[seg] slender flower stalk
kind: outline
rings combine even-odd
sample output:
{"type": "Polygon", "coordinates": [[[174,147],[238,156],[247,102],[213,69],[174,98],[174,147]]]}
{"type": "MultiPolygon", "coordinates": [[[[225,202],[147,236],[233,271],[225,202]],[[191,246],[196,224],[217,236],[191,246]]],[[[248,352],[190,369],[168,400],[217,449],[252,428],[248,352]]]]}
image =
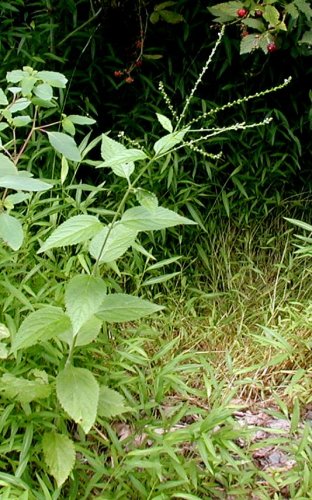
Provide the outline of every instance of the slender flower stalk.
{"type": "Polygon", "coordinates": [[[159,84],[159,90],[166,104],[174,119],[176,120],[178,119],[177,114],[166,91],[165,90],[164,85],[162,81],[160,81],[159,84]]]}
{"type": "Polygon", "coordinates": [[[185,116],[190,104],[193,97],[206,72],[215,54],[217,49],[220,44],[224,34],[225,29],[225,25],[223,25],[220,32],[219,32],[217,41],[216,42],[212,51],[196,81],[194,86],[186,100],[184,107],[180,116],[177,123],[176,128],[177,129],[185,116]]]}
{"type": "Polygon", "coordinates": [[[212,116],[219,112],[233,107],[237,105],[240,105],[253,99],[261,97],[266,95],[280,90],[287,86],[291,82],[292,78],[291,75],[289,78],[285,79],[283,83],[279,85],[272,88],[267,89],[248,96],[245,96],[236,100],[229,102],[222,106],[214,108],[196,118],[192,119],[186,126],[192,125],[210,116],[212,116]]]}

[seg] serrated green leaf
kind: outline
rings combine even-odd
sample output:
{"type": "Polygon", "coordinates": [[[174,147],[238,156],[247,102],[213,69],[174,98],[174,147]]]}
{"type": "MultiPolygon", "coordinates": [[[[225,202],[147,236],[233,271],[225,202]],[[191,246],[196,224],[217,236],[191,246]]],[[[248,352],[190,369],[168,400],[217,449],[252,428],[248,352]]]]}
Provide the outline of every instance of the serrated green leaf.
{"type": "Polygon", "coordinates": [[[164,115],[157,113],[156,114],[157,118],[162,127],[170,133],[174,132],[173,131],[173,127],[170,119],[168,118],[164,115]]]}
{"type": "Polygon", "coordinates": [[[274,27],[279,23],[280,14],[278,10],[272,5],[265,5],[263,13],[263,17],[269,24],[269,26],[274,27]]]}
{"type": "Polygon", "coordinates": [[[133,243],[137,235],[137,231],[130,229],[122,224],[117,223],[111,228],[106,226],[97,234],[95,236],[90,243],[89,251],[94,258],[99,259],[99,263],[110,262],[114,261],[123,255],[133,243]]]}
{"type": "Polygon", "coordinates": [[[108,160],[104,161],[98,168],[105,167],[110,167],[112,168],[123,164],[124,163],[128,163],[146,159],[147,155],[142,150],[136,149],[127,149],[120,153],[119,154],[114,156],[108,160]]]}
{"type": "Polygon", "coordinates": [[[13,399],[18,401],[22,403],[29,403],[35,400],[49,397],[51,392],[51,388],[49,384],[44,382],[41,378],[37,378],[34,380],[29,380],[22,377],[16,377],[9,373],[5,373],[0,379],[0,394],[9,399],[13,399]]]}
{"type": "Polygon", "coordinates": [[[37,253],[41,253],[49,249],[80,243],[90,239],[104,227],[97,218],[97,217],[89,215],[77,215],[68,219],[57,228],[49,237],[43,245],[42,245],[37,253]]]}
{"type": "Polygon", "coordinates": [[[50,101],[53,97],[53,91],[52,86],[46,83],[45,83],[37,85],[34,89],[33,92],[38,98],[43,100],[44,101],[50,101]]]}
{"type": "Polygon", "coordinates": [[[285,12],[289,14],[293,19],[297,19],[299,16],[299,12],[294,2],[291,2],[291,3],[284,6],[285,10],[285,12]]]}
{"type": "Polygon", "coordinates": [[[182,130],[168,134],[163,137],[157,141],[154,145],[154,150],[157,156],[165,153],[170,151],[171,150],[178,144],[182,142],[185,135],[188,130],[188,128],[183,130],[182,130]]]}
{"type": "Polygon", "coordinates": [[[68,118],[72,123],[79,125],[91,125],[97,122],[93,119],[85,116],[75,115],[69,115],[68,118]]]}
{"type": "Polygon", "coordinates": [[[300,12],[301,12],[305,15],[308,20],[311,20],[312,16],[312,11],[311,4],[309,1],[305,0],[294,0],[295,5],[296,5],[300,12]]]}
{"type": "Polygon", "coordinates": [[[129,228],[138,231],[146,231],[163,229],[182,224],[194,225],[197,223],[176,213],[163,207],[157,207],[152,210],[141,206],[131,208],[125,211],[122,217],[121,222],[129,228]]]}
{"type": "Polygon", "coordinates": [[[217,18],[213,20],[222,23],[230,21],[236,18],[237,18],[237,10],[241,8],[242,8],[242,2],[238,1],[228,1],[230,2],[225,2],[218,4],[215,5],[211,7],[208,7],[208,11],[217,18]]]}
{"type": "MultiPolygon", "coordinates": [[[[87,321],[81,327],[76,335],[75,342],[75,347],[87,345],[96,339],[100,332],[102,325],[102,321],[94,316],[87,321]]],[[[58,336],[59,339],[65,342],[70,346],[71,346],[73,342],[74,336],[72,331],[68,331],[58,336]]]]}
{"type": "Polygon", "coordinates": [[[73,138],[61,132],[46,132],[48,136],[49,141],[52,147],[59,153],[60,153],[70,160],[77,162],[81,161],[81,156],[77,146],[73,138]]]}
{"type": "Polygon", "coordinates": [[[254,34],[250,34],[242,38],[240,44],[240,54],[246,54],[251,52],[254,50],[259,48],[260,39],[259,35],[254,34]]]}
{"type": "Polygon", "coordinates": [[[72,278],[67,285],[65,291],[65,304],[67,313],[71,320],[74,336],[77,334],[82,325],[92,317],[98,310],[106,294],[107,290],[105,283],[101,278],[85,275],[79,275],[72,278]]]}
{"type": "Polygon", "coordinates": [[[155,194],[146,190],[141,188],[137,188],[135,194],[137,200],[140,204],[142,206],[150,210],[155,210],[158,206],[158,200],[155,194]]]}
{"type": "Polygon", "coordinates": [[[251,18],[248,18],[244,19],[244,25],[245,25],[256,30],[260,32],[264,32],[266,29],[266,28],[262,20],[260,19],[251,18]]]}
{"type": "Polygon", "coordinates": [[[303,44],[301,43],[305,43],[309,45],[312,45],[312,30],[308,31],[306,31],[303,35],[301,39],[298,43],[303,44]]]}
{"type": "Polygon", "coordinates": [[[22,225],[20,221],[14,217],[3,211],[0,215],[0,238],[11,248],[15,251],[19,249],[23,242],[23,238],[24,238],[22,225]]]}
{"type": "Polygon", "coordinates": [[[96,419],[97,410],[99,398],[99,387],[95,378],[91,372],[84,368],[79,368],[69,365],[59,373],[56,379],[56,388],[58,400],[63,408],[74,421],[81,426],[85,433],[88,433],[96,419]]]}
{"type": "Polygon", "coordinates": [[[101,384],[99,394],[98,415],[105,418],[111,418],[122,414],[131,409],[126,406],[126,402],[124,397],[116,391],[109,388],[101,384]]]}
{"type": "Polygon", "coordinates": [[[113,172],[117,175],[121,177],[129,179],[134,170],[134,162],[140,160],[146,159],[147,155],[141,150],[137,149],[128,149],[116,141],[115,141],[104,134],[102,136],[102,141],[101,152],[104,163],[100,164],[97,168],[104,167],[108,167],[112,168],[113,172]]]}
{"type": "Polygon", "coordinates": [[[136,320],[164,309],[162,306],[159,306],[148,301],[135,296],[119,293],[115,294],[111,294],[106,296],[103,301],[99,310],[96,315],[99,318],[110,323],[118,323],[136,320]]]}
{"type": "Polygon", "coordinates": [[[37,344],[37,343],[46,341],[57,337],[65,332],[72,330],[71,322],[70,319],[61,308],[52,306],[47,306],[29,314],[23,321],[13,339],[11,350],[14,353],[21,349],[24,349],[37,344]]]}
{"type": "Polygon", "coordinates": [[[41,80],[45,83],[57,88],[65,88],[68,80],[67,79],[63,74],[57,72],[49,71],[40,71],[36,73],[36,79],[41,80]]]}
{"type": "Polygon", "coordinates": [[[66,435],[59,434],[55,432],[49,432],[44,434],[42,441],[42,446],[45,462],[48,466],[49,472],[56,480],[58,488],[62,488],[61,487],[68,477],[75,464],[75,449],[73,441],[66,435]]]}
{"type": "Polygon", "coordinates": [[[124,154],[127,154],[127,148],[123,145],[107,136],[106,134],[102,134],[101,149],[101,155],[104,161],[108,163],[111,160],[124,154]]]}

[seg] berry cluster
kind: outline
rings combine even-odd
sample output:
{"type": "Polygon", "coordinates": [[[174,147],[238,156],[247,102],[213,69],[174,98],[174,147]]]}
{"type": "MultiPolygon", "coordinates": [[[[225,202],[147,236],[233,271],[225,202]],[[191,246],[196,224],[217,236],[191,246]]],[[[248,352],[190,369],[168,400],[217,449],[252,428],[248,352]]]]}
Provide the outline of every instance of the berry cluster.
{"type": "Polygon", "coordinates": [[[123,77],[125,83],[130,84],[134,82],[134,77],[132,76],[132,72],[137,69],[141,67],[143,63],[143,59],[144,45],[146,34],[146,24],[144,27],[141,17],[139,17],[140,24],[140,28],[139,37],[137,38],[132,46],[131,53],[131,57],[132,61],[128,67],[122,70],[115,70],[113,75],[117,78],[123,77]]]}
{"type": "Polygon", "coordinates": [[[134,82],[134,78],[131,75],[132,71],[136,68],[137,68],[141,67],[143,63],[142,58],[140,58],[135,61],[127,68],[123,70],[115,70],[113,74],[117,78],[125,77],[124,78],[124,82],[130,84],[134,82]]]}
{"type": "MultiPolygon", "coordinates": [[[[250,14],[248,9],[243,7],[236,11],[237,17],[241,19],[247,18],[250,14]]],[[[268,53],[272,53],[278,50],[278,48],[274,40],[267,43],[267,49],[268,53]]],[[[248,36],[249,34],[247,27],[247,26],[242,23],[241,36],[244,37],[248,36]]],[[[254,17],[258,17],[258,18],[263,16],[263,11],[259,9],[253,12],[254,17]]]]}

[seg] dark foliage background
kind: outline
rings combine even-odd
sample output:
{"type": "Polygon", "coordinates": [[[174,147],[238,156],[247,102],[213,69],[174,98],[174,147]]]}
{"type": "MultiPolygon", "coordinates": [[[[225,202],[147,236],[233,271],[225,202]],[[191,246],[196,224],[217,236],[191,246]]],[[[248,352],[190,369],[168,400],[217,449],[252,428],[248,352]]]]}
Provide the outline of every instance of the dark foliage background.
{"type": "MultiPolygon", "coordinates": [[[[157,2],[136,0],[120,1],[29,1],[16,0],[10,3],[0,2],[1,14],[3,18],[0,50],[2,62],[1,75],[2,80],[6,71],[27,64],[37,68],[43,67],[64,72],[71,81],[66,104],[68,110],[81,110],[97,117],[98,127],[95,133],[110,130],[115,132],[122,130],[135,139],[144,137],[148,131],[150,142],[160,131],[155,120],[155,110],[167,113],[158,91],[158,80],[163,80],[175,105],[179,107],[188,94],[214,43],[218,27],[213,24],[207,7],[216,3],[196,0],[179,0],[173,9],[184,17],[184,23],[170,24],[165,22],[151,23],[149,17],[157,2]],[[134,67],[130,74],[135,81],[128,83],[113,73],[134,67]],[[133,66],[142,53],[142,66],[133,66]]],[[[230,26],[212,65],[199,88],[193,111],[194,115],[212,103],[223,104],[233,99],[277,85],[290,75],[294,78],[287,89],[255,100],[248,104],[218,115],[218,124],[257,120],[273,115],[275,121],[270,127],[226,134],[216,145],[211,145],[212,151],[222,149],[224,159],[217,164],[194,158],[193,154],[186,154],[168,181],[168,173],[156,175],[161,196],[172,197],[171,203],[182,206],[181,187],[188,179],[194,183],[188,195],[199,205],[214,202],[216,208],[221,207],[215,202],[222,188],[228,200],[231,212],[241,218],[242,203],[244,217],[253,212],[263,214],[283,200],[310,190],[311,176],[311,48],[297,43],[304,28],[304,21],[300,22],[279,38],[279,50],[267,56],[260,51],[239,56],[240,29],[238,25],[230,26]],[[228,178],[236,168],[240,168],[233,182],[228,178]],[[205,192],[201,193],[204,184],[205,192]]],[[[94,176],[93,172],[85,171],[84,176],[94,176]]]]}

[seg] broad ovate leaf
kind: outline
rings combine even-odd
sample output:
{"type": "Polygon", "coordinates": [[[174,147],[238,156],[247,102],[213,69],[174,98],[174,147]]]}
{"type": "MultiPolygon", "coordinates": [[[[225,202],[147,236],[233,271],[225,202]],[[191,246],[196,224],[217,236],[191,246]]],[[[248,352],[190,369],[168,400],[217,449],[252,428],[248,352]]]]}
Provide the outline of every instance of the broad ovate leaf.
{"type": "Polygon", "coordinates": [[[12,125],[15,127],[22,127],[27,126],[31,121],[32,123],[32,118],[28,115],[18,115],[12,119],[12,125]]]}
{"type": "Polygon", "coordinates": [[[12,216],[5,212],[1,212],[0,215],[0,238],[11,248],[15,251],[19,249],[23,242],[23,238],[24,238],[22,225],[20,221],[12,216]]]}
{"type": "Polygon", "coordinates": [[[101,167],[108,167],[108,166],[113,168],[124,163],[134,162],[136,161],[143,160],[147,158],[147,156],[144,152],[144,151],[137,149],[125,149],[124,151],[105,161],[98,166],[101,167]]]}
{"type": "MultiPolygon", "coordinates": [[[[87,345],[94,341],[98,336],[101,330],[102,325],[102,321],[94,316],[93,316],[83,324],[75,336],[75,344],[74,342],[75,347],[87,345]]],[[[65,342],[70,346],[73,344],[74,337],[73,330],[65,332],[57,337],[61,340],[65,342]]]]}
{"type": "Polygon", "coordinates": [[[73,441],[68,436],[54,432],[48,432],[44,434],[42,441],[42,446],[45,462],[48,466],[49,472],[54,478],[56,480],[58,488],[62,488],[61,487],[68,477],[75,464],[75,449],[73,441]]]}
{"type": "Polygon", "coordinates": [[[98,415],[105,418],[111,418],[122,414],[128,411],[132,409],[126,406],[126,402],[124,397],[116,391],[109,388],[101,384],[100,388],[98,410],[98,415]]]}
{"type": "Polygon", "coordinates": [[[2,153],[0,153],[0,177],[1,177],[9,175],[17,175],[18,171],[15,165],[12,160],[10,160],[7,156],[2,153]]]}
{"type": "Polygon", "coordinates": [[[157,196],[153,193],[151,192],[141,188],[137,188],[135,192],[135,194],[136,198],[140,205],[148,209],[148,210],[152,210],[156,209],[158,205],[158,201],[157,196]]]}
{"type": "Polygon", "coordinates": [[[24,174],[25,173],[21,171],[16,174],[0,176],[0,187],[20,191],[25,191],[36,192],[45,191],[51,189],[52,185],[37,179],[34,179],[29,176],[24,174]]]}
{"type": "Polygon", "coordinates": [[[27,73],[22,70],[14,70],[6,73],[6,78],[7,82],[12,83],[19,83],[26,75],[27,77],[27,73]]]}
{"type": "Polygon", "coordinates": [[[1,106],[5,106],[8,105],[8,100],[3,90],[1,88],[0,90],[0,104],[1,106]]]}
{"type": "Polygon", "coordinates": [[[171,122],[170,119],[163,115],[158,113],[156,113],[157,118],[159,122],[165,130],[172,134],[173,131],[173,127],[171,122]]]}
{"type": "Polygon", "coordinates": [[[123,255],[134,242],[138,232],[129,228],[117,222],[113,227],[106,226],[91,240],[89,248],[90,254],[101,263],[105,263],[114,261],[123,255]]]}
{"type": "Polygon", "coordinates": [[[136,320],[164,309],[164,307],[154,304],[148,301],[135,296],[121,293],[106,295],[96,316],[105,321],[111,323],[118,323],[132,321],[136,320]]]}
{"type": "Polygon", "coordinates": [[[31,104],[31,101],[29,99],[25,98],[18,98],[14,103],[9,106],[9,109],[10,113],[13,113],[24,110],[25,109],[31,104]]]}
{"type": "Polygon", "coordinates": [[[154,150],[157,156],[162,155],[168,152],[174,148],[177,145],[183,141],[185,135],[188,130],[188,128],[175,132],[170,133],[159,139],[154,145],[154,150]]]}
{"type": "Polygon", "coordinates": [[[72,328],[70,319],[61,308],[52,306],[47,306],[29,314],[21,324],[13,339],[11,351],[16,352],[21,349],[25,349],[38,343],[46,341],[57,337],[65,332],[70,332],[72,328]]]}
{"type": "Polygon", "coordinates": [[[259,35],[255,34],[249,34],[241,39],[240,46],[240,54],[244,54],[252,52],[254,50],[259,48],[260,40],[259,35]]]}
{"type": "Polygon", "coordinates": [[[51,392],[51,388],[49,384],[41,378],[38,377],[33,380],[29,380],[25,378],[21,377],[17,377],[9,373],[5,373],[0,379],[0,394],[9,399],[17,400],[21,403],[29,403],[32,401],[49,397],[51,392]]]}
{"type": "Polygon", "coordinates": [[[126,154],[127,149],[125,146],[118,142],[112,139],[108,136],[106,134],[102,134],[101,151],[101,155],[103,160],[108,163],[111,159],[112,160],[116,157],[126,154]]]}
{"type": "MultiPolygon", "coordinates": [[[[104,167],[107,166],[111,167],[114,173],[119,176],[124,178],[129,179],[134,170],[134,160],[129,159],[128,152],[127,148],[118,142],[112,139],[105,134],[102,134],[101,155],[104,161],[100,166],[104,167]]],[[[145,153],[138,150],[143,154],[145,153]]]]}
{"type": "Polygon", "coordinates": [[[57,72],[49,71],[40,71],[36,73],[36,77],[38,80],[42,80],[43,82],[48,84],[56,88],[65,88],[68,80],[67,79],[63,74],[57,72]]]}
{"type": "Polygon", "coordinates": [[[66,286],[65,295],[65,304],[67,313],[71,320],[73,328],[73,334],[76,335],[83,324],[87,322],[98,310],[106,294],[107,289],[103,279],[92,276],[84,275],[80,275],[72,278],[66,286]]]}
{"type": "Polygon", "coordinates": [[[70,218],[63,223],[55,230],[41,247],[37,253],[42,253],[49,249],[80,243],[90,239],[103,228],[102,224],[95,216],[87,215],[78,215],[70,218]]]}
{"type": "Polygon", "coordinates": [[[77,162],[81,162],[81,156],[78,148],[73,138],[66,134],[61,132],[47,132],[48,138],[51,145],[57,152],[62,154],[68,159],[77,162]]]}
{"type": "Polygon", "coordinates": [[[143,231],[158,230],[182,224],[195,225],[195,222],[172,211],[163,207],[158,207],[151,209],[142,206],[138,206],[126,210],[123,215],[121,221],[124,225],[130,229],[138,231],[143,231]]]}
{"type": "Polygon", "coordinates": [[[42,83],[44,84],[39,84],[39,85],[35,87],[33,93],[39,98],[45,101],[50,101],[53,97],[53,91],[52,86],[46,83],[42,83]]]}
{"type": "Polygon", "coordinates": [[[81,426],[85,433],[89,432],[96,419],[99,396],[99,386],[94,376],[89,370],[69,365],[58,374],[56,381],[56,388],[58,400],[63,408],[74,421],[81,426]]]}

